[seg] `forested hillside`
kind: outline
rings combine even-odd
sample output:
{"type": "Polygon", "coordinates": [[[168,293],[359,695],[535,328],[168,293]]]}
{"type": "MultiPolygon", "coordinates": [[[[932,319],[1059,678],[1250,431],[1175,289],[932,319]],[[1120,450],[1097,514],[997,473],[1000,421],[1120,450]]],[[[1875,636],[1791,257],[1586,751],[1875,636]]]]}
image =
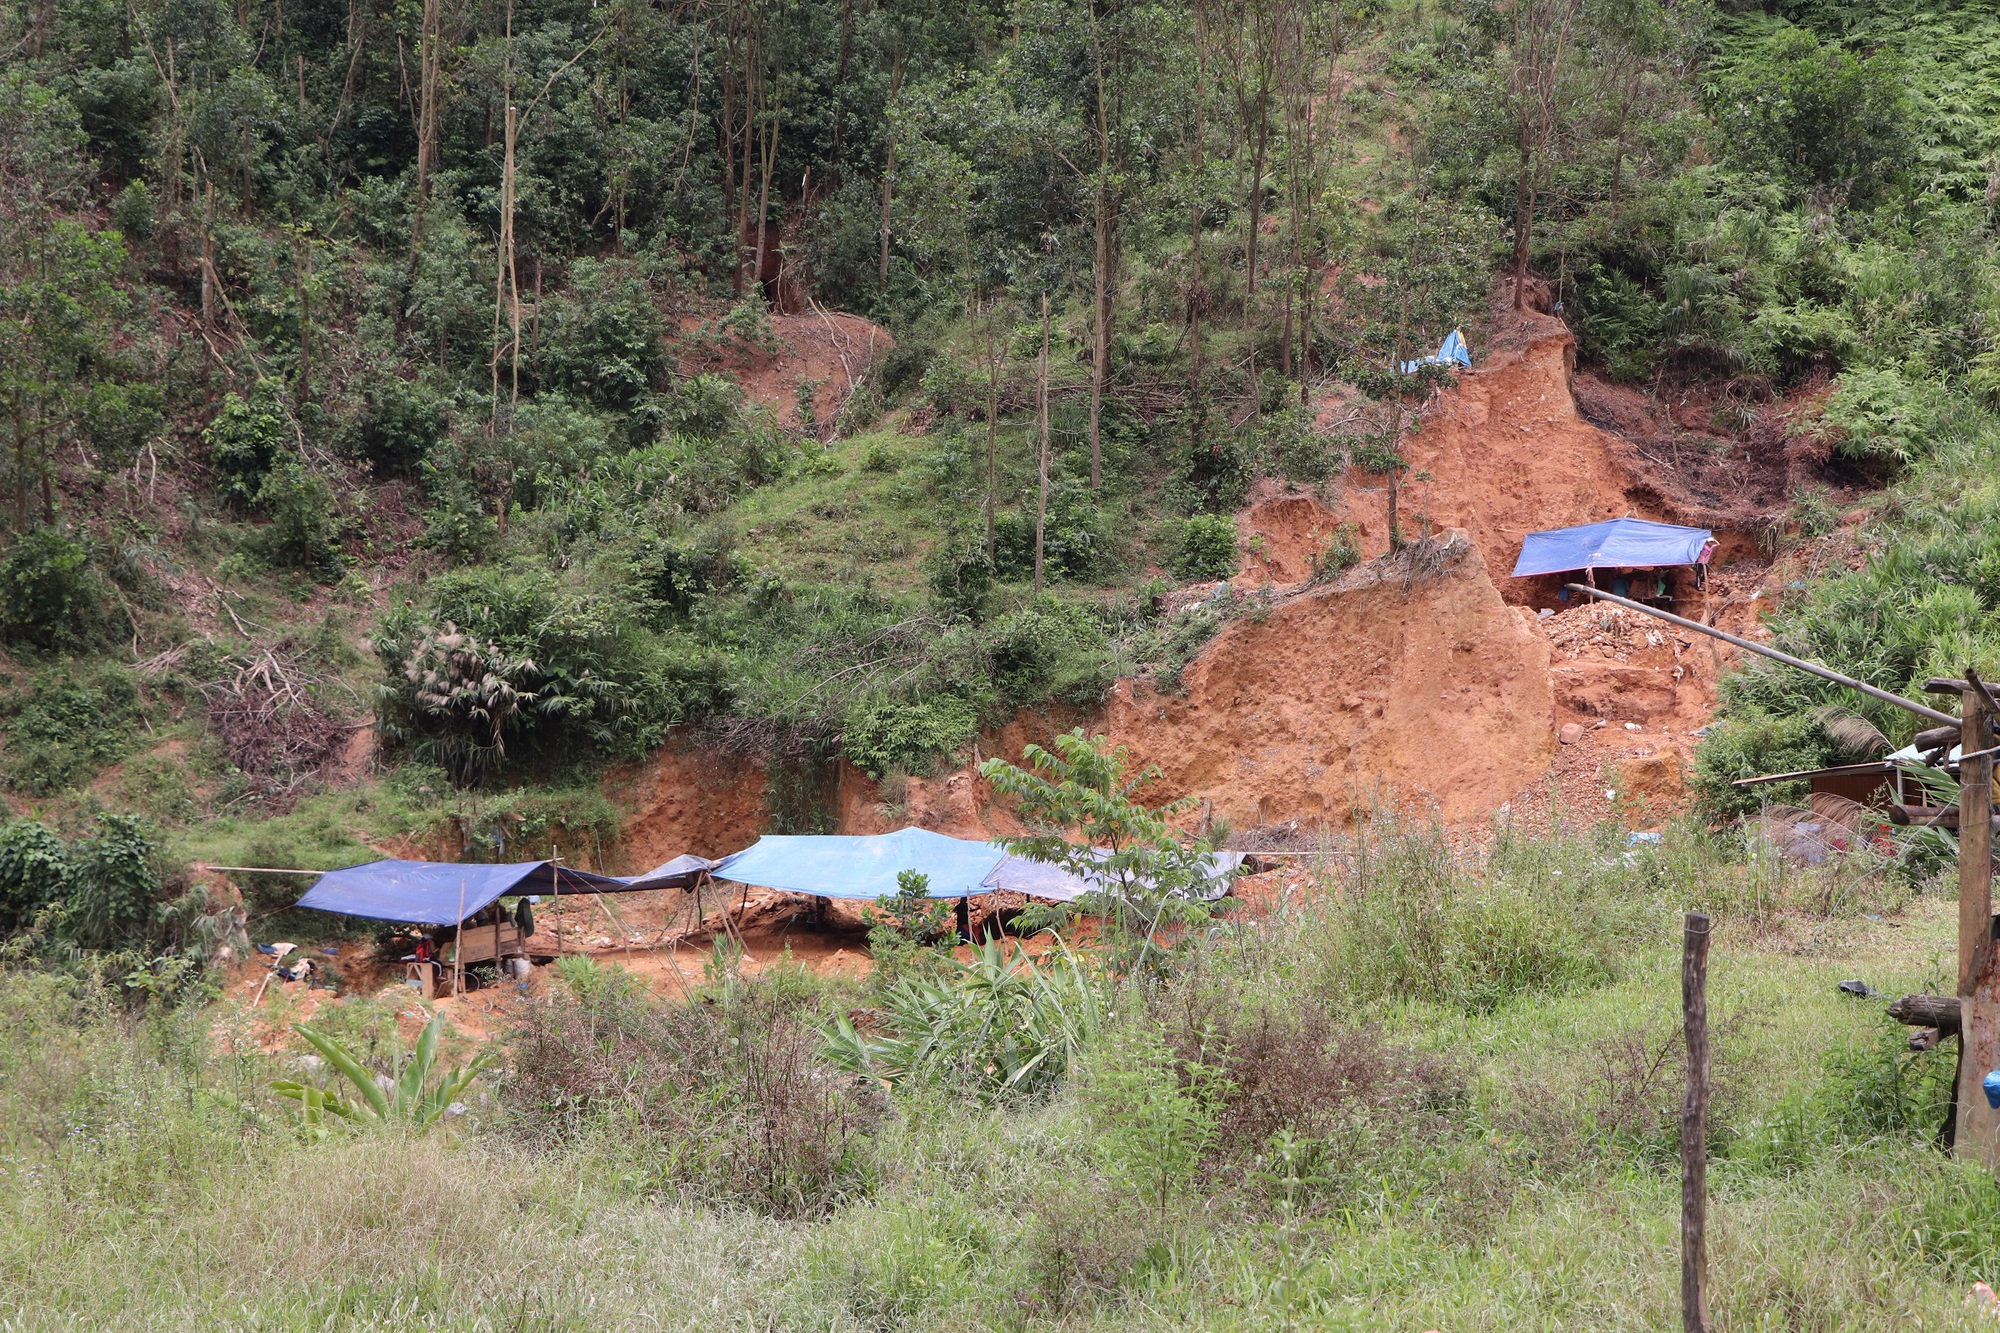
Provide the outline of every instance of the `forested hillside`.
{"type": "Polygon", "coordinates": [[[1705,1144],[1716,1326],[1833,1329],[1984,1325],[2000,1249],[1994,1173],[1938,1150],[1956,1084],[1951,1033],[1888,1021],[1885,996],[1952,989],[1951,839],[1914,828],[1798,846],[1768,835],[1804,786],[1732,786],[1909,742],[1908,715],[1509,574],[1526,533],[1630,514],[1714,530],[1717,566],[1675,606],[1903,693],[2000,657],[2000,7],[1991,0],[661,0],[9,0],[0,21],[0,1317],[5,1328],[1650,1329],[1680,1326],[1679,1151],[1705,1144]],[[914,868],[878,903],[684,877],[661,891],[501,897],[458,912],[369,920],[293,907],[315,872],[389,857],[630,871],[778,833],[887,832],[1119,879],[1071,902],[960,885],[962,918],[914,868]],[[1711,914],[1712,1103],[1684,1146],[1683,929],[1711,914]],[[1266,857],[1211,899],[1211,843],[1266,857]],[[1472,364],[1421,364],[1456,328],[1472,364]]]}
{"type": "MultiPolygon", "coordinates": [[[[12,800],[89,839],[90,810],[139,815],[179,852],[313,864],[449,823],[465,851],[616,836],[597,773],[686,734],[769,765],[772,827],[825,827],[829,765],[845,757],[872,775],[924,771],[1029,704],[1088,709],[1134,672],[1171,691],[1188,656],[1255,597],[1163,598],[1176,583],[1229,576],[1242,558],[1229,516],[1261,476],[1304,487],[1421,485],[1401,454],[1443,372],[1395,369],[1460,324],[1484,347],[1492,307],[1553,309],[1574,330],[1584,367],[1643,392],[1685,447],[1779,461],[1791,507],[1758,520],[1765,549],[1807,552],[1774,624],[1783,642],[1894,686],[1989,651],[1975,620],[2000,597],[1989,475],[1997,352],[1989,11],[1819,4],[1772,10],[1564,0],[1497,5],[886,3],[215,5],[198,3],[10,9],[0,109],[0,397],[6,400],[6,781],[12,800]]],[[[1738,677],[1702,767],[1718,814],[1730,775],[1836,753],[1811,686],[1755,670],[1738,677]]],[[[1313,567],[1331,577],[1360,554],[1347,530],[1326,533],[1313,567]]]]}

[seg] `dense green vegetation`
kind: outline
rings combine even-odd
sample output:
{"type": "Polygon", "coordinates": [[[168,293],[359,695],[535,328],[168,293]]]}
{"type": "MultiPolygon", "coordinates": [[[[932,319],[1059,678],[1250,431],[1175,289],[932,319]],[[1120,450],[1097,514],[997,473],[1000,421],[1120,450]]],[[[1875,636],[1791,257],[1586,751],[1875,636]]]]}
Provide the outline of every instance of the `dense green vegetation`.
{"type": "MultiPolygon", "coordinates": [[[[1586,0],[1409,10],[1318,0],[962,7],[846,0],[664,12],[638,4],[487,6],[435,1],[401,9],[172,5],[10,11],[15,50],[0,97],[9,527],[0,633],[23,654],[170,650],[195,635],[184,564],[213,570],[224,610],[246,595],[372,601],[360,585],[390,555],[407,581],[373,636],[383,741],[465,785],[641,754],[689,723],[812,766],[844,754],[873,772],[924,768],[1021,703],[1095,701],[1113,673],[1175,662],[1207,627],[1156,618],[1148,571],[1211,579],[1235,568],[1224,515],[1263,471],[1311,485],[1343,461],[1396,472],[1389,404],[1327,436],[1295,407],[1336,382],[1385,400],[1424,388],[1389,371],[1454,323],[1478,325],[1495,265],[1544,281],[1601,368],[1639,383],[1706,386],[1725,432],[1773,395],[1809,389],[1786,429],[1831,475],[1904,483],[1914,497],[1979,471],[1996,374],[1984,11],[1837,4],[1759,11],[1586,0]],[[828,421],[808,390],[781,416],[751,404],[731,379],[780,345],[766,309],[812,302],[871,314],[898,340],[828,421]],[[1047,362],[1050,481],[1039,481],[1038,377],[1047,362]]],[[[1886,565],[1871,574],[1888,600],[1980,585],[1977,559],[1913,516],[1870,536],[1933,572],[1920,592],[1886,565]]],[[[1955,652],[1936,629],[1843,662],[1900,685],[1916,657],[1955,652]]],[[[1853,597],[1826,592],[1787,634],[1820,649],[1856,632],[1853,597]]],[[[1794,708],[1748,684],[1732,702],[1754,731],[1768,714],[1821,750],[1794,708]]],[[[62,791],[114,756],[24,768],[23,790],[62,791]]],[[[1739,730],[1725,749],[1768,757],[1739,730]]]]}

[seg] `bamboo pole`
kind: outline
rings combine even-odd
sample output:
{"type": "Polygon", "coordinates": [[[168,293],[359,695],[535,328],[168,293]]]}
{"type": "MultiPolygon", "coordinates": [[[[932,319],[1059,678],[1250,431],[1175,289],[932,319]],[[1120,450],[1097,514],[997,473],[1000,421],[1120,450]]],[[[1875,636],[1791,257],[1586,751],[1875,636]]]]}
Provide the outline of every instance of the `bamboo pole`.
{"type": "Polygon", "coordinates": [[[1936,722],[1960,726],[1960,718],[1881,689],[1823,666],[1698,622],[1581,584],[1566,584],[1567,589],[1684,627],[1848,687],[1936,722]]]}
{"type": "Polygon", "coordinates": [[[1705,1131],[1711,1066],[1706,1009],[1706,973],[1711,921],[1706,913],[1688,912],[1685,919],[1683,968],[1682,973],[1685,1034],[1688,1072],[1681,1127],[1682,1188],[1682,1298],[1683,1322],[1685,1333],[1710,1333],[1705,1242],[1706,1216],[1706,1160],[1705,1131]]]}

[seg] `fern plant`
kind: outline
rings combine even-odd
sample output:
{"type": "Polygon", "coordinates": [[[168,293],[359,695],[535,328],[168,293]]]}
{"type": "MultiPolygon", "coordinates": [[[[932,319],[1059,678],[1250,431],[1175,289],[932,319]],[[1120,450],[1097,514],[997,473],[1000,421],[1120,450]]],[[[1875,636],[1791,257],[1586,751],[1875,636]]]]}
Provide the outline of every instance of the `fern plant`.
{"type": "Polygon", "coordinates": [[[437,1123],[492,1060],[491,1053],[483,1053],[459,1069],[440,1069],[435,1052],[444,1021],[440,1014],[427,1025],[395,1079],[375,1074],[340,1040],[302,1024],[293,1027],[348,1083],[351,1095],[343,1097],[339,1091],[290,1080],[274,1081],[271,1086],[279,1095],[299,1102],[306,1125],[325,1125],[328,1115],[362,1126],[399,1124],[423,1130],[437,1123]]]}

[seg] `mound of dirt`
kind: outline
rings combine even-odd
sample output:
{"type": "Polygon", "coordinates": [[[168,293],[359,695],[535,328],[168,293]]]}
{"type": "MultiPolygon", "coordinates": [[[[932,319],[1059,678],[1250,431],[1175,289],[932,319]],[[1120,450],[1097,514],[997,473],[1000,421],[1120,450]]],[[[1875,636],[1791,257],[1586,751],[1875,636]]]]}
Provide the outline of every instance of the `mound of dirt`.
{"type": "Polygon", "coordinates": [[[1332,584],[1279,601],[1268,615],[1232,623],[1183,673],[1184,695],[1158,696],[1124,681],[1113,688],[1108,733],[1164,772],[1151,800],[1193,795],[1212,801],[1215,814],[1242,828],[1287,820],[1344,822],[1354,808],[1388,800],[1427,801],[1449,822],[1471,818],[1496,807],[1546,768],[1554,749],[1547,644],[1499,599],[1479,550],[1465,533],[1454,531],[1361,566],[1332,584]]]}
{"type": "Polygon", "coordinates": [[[799,392],[802,384],[810,384],[815,421],[823,439],[830,433],[842,405],[854,391],[864,371],[896,345],[889,331],[859,315],[813,309],[801,314],[772,314],[769,319],[778,350],[730,359],[726,366],[749,400],[771,411],[782,426],[800,425],[799,392]]]}
{"type": "Polygon", "coordinates": [[[1262,583],[1299,584],[1311,575],[1313,560],[1336,536],[1342,519],[1311,493],[1292,490],[1281,483],[1268,480],[1258,482],[1249,506],[1237,515],[1240,544],[1244,557],[1243,569],[1233,582],[1254,586],[1262,583]]]}

